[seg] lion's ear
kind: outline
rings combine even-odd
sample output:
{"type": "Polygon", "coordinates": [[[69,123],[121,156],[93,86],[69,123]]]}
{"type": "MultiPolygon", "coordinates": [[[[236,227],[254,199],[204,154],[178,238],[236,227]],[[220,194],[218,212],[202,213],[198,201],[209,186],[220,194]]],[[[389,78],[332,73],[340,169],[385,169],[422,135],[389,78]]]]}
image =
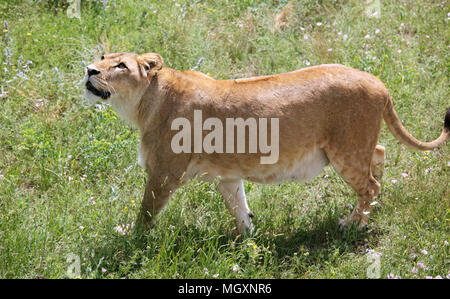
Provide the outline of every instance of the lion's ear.
{"type": "Polygon", "coordinates": [[[155,53],[146,53],[139,56],[139,63],[142,69],[144,74],[146,74],[147,78],[151,78],[152,77],[162,68],[163,64],[163,59],[159,54],[155,53]]]}

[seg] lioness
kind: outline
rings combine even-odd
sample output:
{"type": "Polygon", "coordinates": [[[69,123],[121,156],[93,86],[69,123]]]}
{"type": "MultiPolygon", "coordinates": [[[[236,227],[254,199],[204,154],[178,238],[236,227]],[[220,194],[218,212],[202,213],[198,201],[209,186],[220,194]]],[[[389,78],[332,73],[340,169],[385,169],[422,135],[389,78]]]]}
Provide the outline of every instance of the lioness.
{"type": "MultiPolygon", "coordinates": [[[[242,179],[262,183],[270,183],[288,180],[302,181],[316,176],[329,162],[358,195],[358,201],[353,213],[346,219],[363,225],[367,224],[372,199],[378,195],[381,186],[373,176],[380,177],[383,171],[385,148],[377,144],[383,119],[394,136],[404,144],[416,150],[434,149],[450,138],[450,108],[447,108],[443,131],[439,138],[431,142],[419,142],[403,127],[394,109],[392,100],[385,85],[373,75],[337,64],[310,67],[288,73],[234,80],[216,80],[197,71],[180,71],[164,66],[162,57],[154,52],[140,55],[128,53],[105,54],[101,60],[88,66],[85,78],[85,97],[93,101],[109,102],[119,115],[139,128],[141,135],[138,161],[147,171],[148,177],[140,214],[143,222],[150,225],[152,220],[165,205],[174,190],[196,176],[204,180],[212,181],[220,177],[218,188],[224,199],[227,207],[236,220],[236,228],[240,234],[252,230],[251,213],[247,204],[242,179]],[[275,164],[260,164],[261,153],[232,153],[221,151],[209,153],[195,151],[175,153],[171,147],[172,139],[177,132],[172,127],[173,121],[181,117],[192,122],[195,110],[200,110],[204,118],[213,117],[225,123],[227,118],[279,119],[279,157],[275,164]]],[[[249,134],[244,134],[245,142],[249,141],[249,134]]]]}

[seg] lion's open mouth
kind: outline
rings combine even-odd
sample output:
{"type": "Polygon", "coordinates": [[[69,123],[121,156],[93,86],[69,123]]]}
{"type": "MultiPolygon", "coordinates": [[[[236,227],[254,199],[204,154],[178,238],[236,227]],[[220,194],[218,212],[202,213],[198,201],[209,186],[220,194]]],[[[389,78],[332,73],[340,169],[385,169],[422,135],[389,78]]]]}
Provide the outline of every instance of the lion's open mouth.
{"type": "Polygon", "coordinates": [[[96,89],[90,81],[88,80],[86,84],[86,88],[95,95],[100,97],[105,100],[111,96],[111,94],[110,92],[96,89]]]}

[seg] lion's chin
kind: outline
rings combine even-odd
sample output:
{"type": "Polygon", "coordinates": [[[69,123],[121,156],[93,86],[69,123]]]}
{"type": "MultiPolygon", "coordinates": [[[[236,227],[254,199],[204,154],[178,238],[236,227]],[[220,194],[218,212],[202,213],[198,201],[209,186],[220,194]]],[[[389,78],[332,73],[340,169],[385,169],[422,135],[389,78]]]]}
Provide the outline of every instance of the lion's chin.
{"type": "Polygon", "coordinates": [[[102,98],[95,95],[90,91],[86,89],[84,91],[84,96],[87,100],[93,104],[97,103],[102,101],[102,98]]]}

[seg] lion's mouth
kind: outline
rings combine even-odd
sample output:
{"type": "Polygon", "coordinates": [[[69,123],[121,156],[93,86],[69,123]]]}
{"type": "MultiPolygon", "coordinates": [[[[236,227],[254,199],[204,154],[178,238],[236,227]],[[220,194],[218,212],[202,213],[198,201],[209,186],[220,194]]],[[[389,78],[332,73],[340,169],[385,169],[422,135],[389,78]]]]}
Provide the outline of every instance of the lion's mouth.
{"type": "Polygon", "coordinates": [[[99,90],[93,86],[93,84],[88,80],[86,84],[86,88],[95,95],[100,97],[105,100],[109,98],[111,95],[111,93],[107,91],[99,90]]]}

